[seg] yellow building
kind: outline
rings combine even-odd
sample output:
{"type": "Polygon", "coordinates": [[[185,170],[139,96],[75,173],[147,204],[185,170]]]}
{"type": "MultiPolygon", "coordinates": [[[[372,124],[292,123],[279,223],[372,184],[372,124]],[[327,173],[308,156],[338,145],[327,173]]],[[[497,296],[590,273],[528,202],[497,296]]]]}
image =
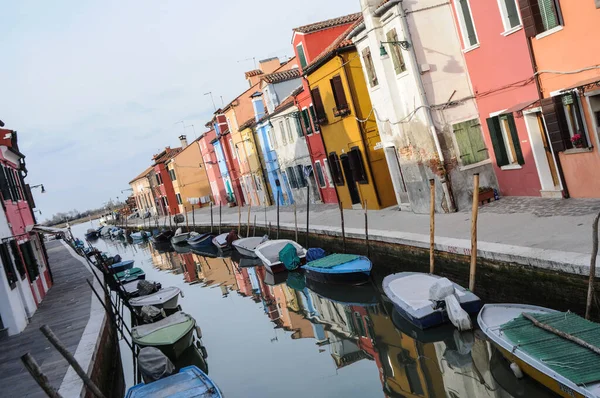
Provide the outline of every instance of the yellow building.
{"type": "Polygon", "coordinates": [[[154,198],[149,177],[153,168],[153,166],[149,167],[143,172],[132,180],[129,183],[131,187],[133,196],[135,198],[137,209],[142,216],[148,212],[155,216],[157,213],[154,203],[154,198]]]}
{"type": "Polygon", "coordinates": [[[192,143],[192,146],[187,144],[186,136],[182,135],[180,138],[183,149],[167,163],[167,169],[171,178],[173,187],[175,192],[180,212],[184,213],[191,210],[192,203],[190,201],[196,199],[200,202],[196,205],[201,207],[201,203],[209,203],[211,192],[210,183],[206,171],[199,145],[192,143]]]}
{"type": "Polygon", "coordinates": [[[310,109],[312,118],[320,123],[322,139],[327,152],[329,166],[339,199],[344,208],[360,208],[366,201],[368,209],[379,209],[391,206],[397,203],[384,153],[380,145],[380,136],[359,56],[355,47],[347,37],[354,26],[343,34],[318,56],[303,70],[310,86],[314,109],[310,109]]]}

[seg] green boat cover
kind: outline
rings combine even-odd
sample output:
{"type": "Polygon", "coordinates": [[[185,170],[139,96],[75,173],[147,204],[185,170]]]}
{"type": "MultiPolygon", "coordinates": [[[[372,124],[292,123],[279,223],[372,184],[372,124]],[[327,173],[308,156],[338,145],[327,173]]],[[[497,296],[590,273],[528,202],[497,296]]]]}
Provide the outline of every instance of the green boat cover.
{"type": "MultiPolygon", "coordinates": [[[[592,351],[567,339],[563,338],[556,334],[535,326],[531,321],[521,315],[501,326],[501,329],[509,339],[523,351],[532,357],[543,363],[554,371],[578,385],[582,385],[600,381],[600,356],[592,351]]],[[[533,313],[529,314],[537,320],[558,330],[579,338],[596,347],[600,347],[600,324],[595,323],[584,319],[571,312],[556,312],[558,313],[545,314],[533,313]]]]}
{"type": "Polygon", "coordinates": [[[144,272],[143,271],[143,270],[139,268],[135,267],[128,270],[127,270],[114,274],[115,279],[119,280],[131,276],[136,276],[144,272]]]}
{"type": "Polygon", "coordinates": [[[307,263],[308,266],[318,268],[332,268],[355,260],[361,257],[361,256],[353,254],[342,254],[336,253],[338,254],[333,254],[311,262],[307,263]]]}
{"type": "Polygon", "coordinates": [[[301,291],[305,289],[306,287],[306,283],[305,276],[301,273],[289,273],[286,281],[286,285],[295,290],[301,291]]]}
{"type": "Polygon", "coordinates": [[[297,254],[297,250],[295,246],[290,243],[288,243],[280,250],[279,255],[279,261],[284,264],[287,270],[292,271],[297,269],[300,265],[300,260],[297,254]]]}

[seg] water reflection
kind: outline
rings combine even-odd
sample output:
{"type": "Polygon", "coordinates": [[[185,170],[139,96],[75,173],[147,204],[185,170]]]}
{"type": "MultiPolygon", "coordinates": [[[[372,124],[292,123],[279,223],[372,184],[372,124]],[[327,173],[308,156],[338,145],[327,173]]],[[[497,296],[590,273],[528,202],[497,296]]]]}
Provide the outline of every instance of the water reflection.
{"type": "Polygon", "coordinates": [[[304,279],[300,273],[269,274],[255,259],[240,256],[235,251],[227,258],[217,257],[222,253],[194,249],[144,243],[131,245],[119,241],[101,240],[106,246],[99,249],[121,254],[126,260],[130,254],[150,257],[152,267],[163,272],[152,277],[162,278],[163,273],[176,274],[185,284],[182,288],[185,294],[194,296],[181,305],[195,317],[203,329],[215,330],[211,338],[205,337],[204,341],[211,354],[211,374],[226,393],[231,391],[231,396],[259,396],[316,397],[337,396],[360,397],[541,397],[552,396],[545,388],[529,379],[517,380],[509,369],[508,364],[479,333],[459,333],[449,325],[425,331],[416,328],[399,315],[373,285],[353,287],[328,285],[304,279]],[[242,385],[254,385],[254,394],[248,394],[242,385]],[[265,368],[282,369],[276,373],[266,372],[265,368]],[[201,297],[194,292],[212,292],[201,297]]]}

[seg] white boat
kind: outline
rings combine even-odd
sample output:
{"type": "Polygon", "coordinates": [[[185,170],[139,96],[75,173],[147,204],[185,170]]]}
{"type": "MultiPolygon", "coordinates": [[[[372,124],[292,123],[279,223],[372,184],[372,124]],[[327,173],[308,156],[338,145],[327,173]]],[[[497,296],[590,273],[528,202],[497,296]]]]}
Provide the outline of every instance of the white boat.
{"type": "Polygon", "coordinates": [[[297,243],[291,240],[280,239],[278,240],[270,240],[261,244],[256,247],[255,252],[256,256],[260,259],[265,266],[267,270],[273,273],[286,271],[286,269],[282,262],[279,259],[279,252],[288,244],[292,244],[296,249],[298,257],[302,259],[306,257],[307,250],[297,243]]]}
{"type": "Polygon", "coordinates": [[[228,248],[227,239],[229,232],[225,233],[223,233],[216,236],[212,239],[212,243],[218,248],[222,250],[228,248]]]}
{"type": "Polygon", "coordinates": [[[171,242],[173,245],[178,244],[182,244],[187,243],[187,239],[189,239],[191,235],[192,234],[188,232],[184,233],[181,228],[177,228],[175,235],[171,238],[171,242]]]}
{"type": "MultiPolygon", "coordinates": [[[[523,313],[542,316],[557,314],[564,320],[569,315],[576,317],[573,313],[565,313],[542,307],[523,304],[485,304],[479,314],[478,323],[482,332],[496,345],[507,359],[519,366],[522,371],[562,397],[600,397],[600,380],[578,385],[552,368],[555,364],[560,369],[568,369],[569,373],[586,372],[590,371],[589,367],[594,365],[585,358],[571,355],[571,358],[565,358],[558,362],[552,358],[539,358],[527,352],[528,346],[535,345],[536,349],[541,350],[544,339],[554,346],[554,341],[549,339],[558,336],[539,328],[537,336],[529,335],[528,340],[532,341],[527,345],[512,341],[503,327],[507,323],[516,320],[523,313]]],[[[577,325],[579,338],[586,328],[589,332],[590,327],[577,325]]],[[[560,352],[562,349],[554,349],[556,355],[569,356],[568,352],[560,352]]],[[[589,354],[592,359],[597,359],[598,355],[589,350],[589,354]]],[[[571,324],[570,328],[574,327],[570,318],[567,322],[571,324]]],[[[585,322],[593,324],[579,318],[578,322],[585,322]]],[[[597,335],[597,331],[590,331],[597,335]]]]}
{"type": "Polygon", "coordinates": [[[129,304],[139,310],[144,306],[154,306],[160,309],[162,308],[167,309],[173,309],[177,308],[179,295],[181,294],[181,290],[176,287],[168,287],[163,289],[162,289],[155,293],[144,296],[133,298],[129,300],[129,304]]]}
{"type": "MultiPolygon", "coordinates": [[[[430,288],[443,278],[437,275],[415,272],[402,272],[386,276],[382,282],[384,293],[393,303],[396,310],[403,316],[419,328],[424,329],[442,324],[449,321],[445,305],[442,300],[434,300],[430,298],[430,288]]],[[[460,285],[451,282],[454,287],[454,294],[461,308],[470,315],[476,315],[481,308],[481,301],[477,296],[460,285]]]]}
{"type": "Polygon", "coordinates": [[[256,257],[255,250],[257,246],[269,240],[268,236],[266,235],[262,237],[251,237],[239,239],[233,242],[232,245],[241,255],[249,257],[256,257]]]}

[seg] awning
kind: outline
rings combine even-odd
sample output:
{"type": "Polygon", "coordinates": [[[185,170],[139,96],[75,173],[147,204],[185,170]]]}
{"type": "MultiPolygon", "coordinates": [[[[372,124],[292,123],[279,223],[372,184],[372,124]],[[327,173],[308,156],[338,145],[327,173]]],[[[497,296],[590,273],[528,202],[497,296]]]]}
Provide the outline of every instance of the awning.
{"type": "Polygon", "coordinates": [[[593,77],[580,81],[569,87],[562,90],[560,91],[564,92],[579,88],[582,88],[586,86],[591,86],[595,85],[600,87],[600,76],[596,75],[598,76],[593,77]]]}
{"type": "Polygon", "coordinates": [[[39,225],[34,225],[32,229],[32,231],[37,232],[53,234],[62,233],[66,233],[67,229],[58,228],[50,227],[39,225]]]}
{"type": "Polygon", "coordinates": [[[514,112],[518,112],[533,105],[539,105],[539,99],[535,99],[523,102],[511,107],[504,112],[504,113],[509,114],[514,112]]]}

